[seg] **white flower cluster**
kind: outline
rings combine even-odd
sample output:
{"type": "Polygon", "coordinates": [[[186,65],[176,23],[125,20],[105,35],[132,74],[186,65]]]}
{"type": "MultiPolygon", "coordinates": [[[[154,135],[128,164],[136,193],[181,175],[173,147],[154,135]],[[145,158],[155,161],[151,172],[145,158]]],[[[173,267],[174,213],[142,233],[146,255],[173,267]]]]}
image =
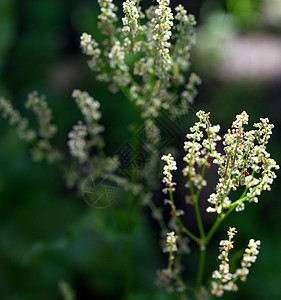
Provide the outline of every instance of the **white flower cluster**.
{"type": "Polygon", "coordinates": [[[100,103],[96,100],[95,100],[86,92],[77,89],[73,91],[72,96],[75,100],[78,107],[81,111],[86,122],[88,132],[92,136],[94,144],[103,147],[104,143],[102,138],[100,134],[104,129],[104,127],[97,122],[101,119],[101,114],[99,110],[100,106],[100,103]]]}
{"type": "Polygon", "coordinates": [[[199,111],[196,115],[199,119],[199,122],[196,122],[194,126],[190,128],[191,133],[186,135],[188,141],[185,141],[184,148],[187,153],[183,160],[187,163],[186,167],[183,170],[183,174],[188,177],[187,188],[192,184],[198,189],[200,189],[207,184],[206,181],[201,173],[196,172],[197,167],[209,166],[208,160],[211,156],[215,159],[220,159],[220,154],[216,150],[216,146],[217,142],[221,139],[218,133],[220,129],[219,125],[212,126],[209,120],[209,114],[203,111],[199,111]],[[206,134],[205,139],[202,129],[204,130],[206,134]]]}
{"type": "Polygon", "coordinates": [[[163,155],[161,159],[166,162],[166,165],[164,166],[163,173],[164,177],[162,181],[167,186],[163,190],[164,193],[170,192],[169,191],[171,188],[173,192],[175,190],[174,186],[177,184],[172,181],[173,175],[172,177],[171,171],[176,170],[177,170],[176,161],[175,163],[174,159],[171,154],[167,154],[169,155],[163,155]]]}
{"type": "Polygon", "coordinates": [[[111,34],[113,29],[114,29],[113,23],[117,21],[117,15],[114,13],[117,11],[117,7],[113,4],[113,0],[98,0],[99,6],[100,6],[101,14],[97,17],[101,20],[98,25],[101,30],[103,33],[104,34],[109,35],[111,34]]]}
{"type": "Polygon", "coordinates": [[[37,91],[31,93],[28,95],[28,99],[25,104],[26,109],[31,109],[35,114],[37,118],[39,125],[38,135],[41,137],[46,138],[52,138],[56,132],[57,131],[57,127],[55,125],[51,124],[52,116],[52,111],[49,107],[46,101],[45,96],[39,96],[37,91]]]}
{"type": "Polygon", "coordinates": [[[168,41],[172,35],[171,30],[173,25],[173,21],[174,17],[169,6],[170,2],[169,0],[157,0],[159,5],[155,10],[155,17],[151,20],[152,24],[152,29],[153,39],[155,43],[154,47],[156,48],[155,67],[156,75],[160,78],[166,77],[166,72],[170,69],[171,65],[171,59],[169,49],[171,45],[168,41]]]}
{"type": "Polygon", "coordinates": [[[224,292],[224,289],[230,290],[237,290],[236,286],[237,285],[232,282],[231,281],[233,277],[233,275],[228,271],[230,270],[229,263],[229,252],[233,247],[233,242],[232,240],[234,236],[237,232],[236,228],[232,227],[232,229],[230,226],[228,233],[229,239],[220,241],[220,245],[219,249],[221,254],[217,257],[220,261],[219,270],[215,270],[212,274],[212,278],[218,280],[216,281],[212,281],[212,294],[216,295],[217,296],[222,296],[224,292]]]}
{"type": "MultiPolygon", "coordinates": [[[[270,190],[270,186],[276,176],[274,171],[279,167],[266,150],[266,146],[272,133],[273,126],[267,118],[261,118],[259,123],[254,124],[254,130],[246,131],[243,127],[249,123],[249,116],[245,111],[237,115],[231,127],[221,140],[219,134],[220,126],[211,124],[209,117],[210,114],[200,110],[196,115],[199,120],[191,128],[184,146],[186,153],[184,159],[186,166],[183,170],[183,174],[188,177],[187,186],[190,190],[187,200],[195,207],[201,239],[193,235],[183,224],[180,217],[184,212],[176,209],[172,193],[175,184],[171,172],[176,169],[176,164],[171,154],[162,156],[162,160],[166,161],[163,174],[165,175],[163,181],[166,185],[164,192],[170,192],[170,199],[164,201],[171,206],[172,219],[168,226],[177,233],[179,246],[182,232],[198,243],[200,250],[204,252],[212,237],[223,221],[234,209],[238,211],[243,209],[245,201],[257,201],[256,197],[264,190],[270,190]],[[220,214],[209,231],[205,233],[198,206],[198,201],[201,189],[206,185],[205,176],[206,168],[210,167],[211,162],[218,165],[219,182],[216,186],[216,192],[211,194],[207,200],[213,205],[206,210],[210,212],[215,212],[220,214]],[[229,200],[229,193],[236,190],[241,186],[245,189],[236,201],[229,200]],[[217,143],[222,140],[224,154],[217,152],[217,143]]],[[[218,257],[220,261],[219,268],[212,273],[212,294],[218,297],[222,296],[225,291],[238,291],[237,280],[246,281],[250,265],[255,262],[259,251],[260,241],[250,240],[242,259],[241,266],[234,272],[230,272],[229,257],[229,252],[233,247],[233,239],[238,230],[231,226],[228,231],[228,240],[220,240],[219,249],[220,253],[218,257]]],[[[171,267],[167,267],[166,274],[173,274],[171,267]]],[[[170,256],[169,266],[172,265],[173,252],[170,256]]],[[[173,236],[169,236],[169,242],[173,241],[173,236]]],[[[164,248],[168,253],[168,247],[164,248]]]]}
{"type": "Polygon", "coordinates": [[[138,20],[140,16],[138,10],[136,6],[136,1],[126,0],[128,1],[123,2],[123,12],[125,13],[125,17],[123,19],[122,17],[123,27],[123,31],[133,36],[135,35],[138,28],[138,20]]]}
{"type": "Polygon", "coordinates": [[[68,145],[70,149],[70,152],[73,157],[77,158],[80,163],[84,162],[88,159],[88,155],[86,139],[87,135],[87,127],[80,122],[79,120],[78,125],[74,125],[73,128],[68,135],[69,138],[68,145]]]}
{"type": "MultiPolygon", "coordinates": [[[[170,269],[172,274],[172,266],[174,262],[175,256],[174,257],[174,252],[177,252],[178,250],[176,242],[178,238],[173,230],[172,232],[168,233],[167,232],[166,242],[166,246],[163,250],[163,252],[168,252],[169,254],[169,264],[168,269],[170,269]]],[[[175,270],[174,271],[175,273],[175,270]]]]}
{"type": "Polygon", "coordinates": [[[148,119],[157,117],[161,109],[177,108],[178,115],[182,115],[186,111],[196,95],[196,86],[199,82],[198,77],[190,76],[190,81],[186,73],[190,66],[190,46],[195,41],[194,28],[195,22],[193,17],[187,14],[181,5],[176,8],[177,16],[176,23],[173,27],[173,14],[169,6],[170,0],[157,0],[157,5],[152,5],[146,12],[146,23],[142,21],[145,17],[137,0],[127,0],[123,2],[124,17],[122,19],[123,27],[118,29],[114,23],[117,19],[115,12],[116,8],[111,1],[99,0],[101,12],[99,26],[106,37],[99,46],[91,36],[84,33],[81,38],[81,45],[83,52],[91,57],[88,63],[93,71],[98,72],[96,79],[110,83],[108,87],[113,92],[122,91],[129,100],[134,102],[141,110],[142,119],[148,119]],[[174,96],[171,92],[171,86],[178,88],[185,85],[182,94],[182,101],[178,101],[176,105],[171,103],[170,99],[174,96]],[[176,38],[172,39],[172,29],[176,38]]]}
{"type": "Polygon", "coordinates": [[[39,125],[37,130],[28,127],[28,120],[22,117],[18,111],[14,109],[10,101],[0,97],[0,108],[3,112],[3,117],[9,119],[9,124],[16,126],[17,131],[20,138],[26,141],[31,143],[33,147],[31,150],[32,159],[35,161],[40,161],[44,159],[51,163],[56,162],[62,159],[63,155],[57,150],[53,148],[49,140],[49,139],[53,137],[57,129],[55,125],[51,124],[52,112],[43,96],[39,96],[37,92],[34,92],[28,95],[28,99],[25,105],[27,109],[31,109],[35,114],[39,125]]]}
{"type": "Polygon", "coordinates": [[[175,232],[171,231],[173,232],[167,233],[166,242],[166,246],[163,250],[163,252],[170,252],[168,253],[176,252],[178,250],[176,242],[177,240],[177,235],[176,237],[175,232]]]}
{"type": "Polygon", "coordinates": [[[108,55],[110,66],[113,71],[113,76],[114,82],[118,84],[120,86],[126,86],[129,84],[131,80],[129,72],[129,68],[125,62],[125,54],[120,42],[116,41],[110,51],[108,55]]]}
{"type": "MultiPolygon", "coordinates": [[[[126,17],[122,18],[123,25],[122,29],[125,35],[123,46],[123,51],[127,54],[131,55],[135,55],[142,50],[143,43],[143,36],[146,31],[146,26],[141,24],[139,19],[144,18],[144,14],[141,12],[141,8],[137,4],[135,0],[132,1],[128,0],[123,3],[123,11],[126,17]]],[[[132,88],[137,87],[133,85],[132,88]]]]}
{"type": "Polygon", "coordinates": [[[247,277],[247,276],[249,273],[249,268],[256,260],[259,253],[259,249],[261,244],[260,240],[254,241],[256,240],[252,239],[249,241],[248,248],[246,248],[244,255],[243,253],[243,258],[241,262],[241,268],[237,269],[234,275],[234,278],[239,277],[241,281],[246,281],[247,277]]]}
{"type": "Polygon", "coordinates": [[[101,72],[101,71],[104,67],[104,63],[102,58],[101,57],[102,52],[101,51],[99,47],[99,44],[94,40],[90,34],[85,33],[84,32],[80,38],[80,45],[82,49],[82,52],[88,56],[92,57],[91,58],[88,62],[88,64],[91,69],[92,70],[96,72],[101,72]]]}
{"type": "Polygon", "coordinates": [[[81,39],[80,43],[83,53],[89,56],[93,56],[94,60],[95,59],[99,58],[101,51],[98,47],[99,46],[97,42],[93,39],[91,35],[86,33],[83,33],[80,39],[81,39]]]}
{"type": "Polygon", "coordinates": [[[95,100],[86,92],[82,92],[81,90],[75,89],[72,94],[72,97],[76,99],[75,100],[85,119],[87,123],[94,123],[100,119],[101,118],[101,114],[99,110],[100,106],[100,105],[99,101],[95,100]]]}
{"type": "Polygon", "coordinates": [[[237,291],[238,287],[235,282],[239,279],[242,281],[246,281],[249,270],[248,268],[256,261],[257,256],[259,252],[260,241],[256,241],[252,239],[249,241],[248,248],[246,248],[243,258],[241,262],[241,268],[238,268],[233,274],[228,271],[230,270],[229,263],[229,252],[233,247],[233,243],[232,239],[237,232],[236,228],[230,227],[228,232],[229,240],[221,240],[219,249],[221,254],[217,257],[220,261],[219,270],[215,270],[212,274],[212,278],[215,279],[211,282],[212,288],[212,294],[218,297],[222,297],[225,291],[237,291]]]}
{"type": "Polygon", "coordinates": [[[19,111],[15,110],[11,102],[1,97],[0,100],[0,109],[4,118],[9,120],[9,123],[14,126],[16,126],[16,129],[18,134],[20,138],[28,142],[32,142],[36,137],[36,133],[33,129],[29,129],[28,126],[28,120],[24,118],[20,115],[19,111]]]}
{"type": "MultiPolygon", "coordinates": [[[[194,197],[198,197],[202,188],[206,186],[205,173],[206,168],[211,166],[211,159],[214,164],[219,165],[218,171],[219,181],[216,187],[216,192],[209,195],[208,202],[212,205],[207,208],[207,212],[214,212],[221,214],[226,210],[229,214],[234,208],[237,211],[243,210],[245,201],[252,201],[257,202],[257,196],[264,190],[270,190],[270,186],[276,177],[275,170],[280,168],[266,150],[266,145],[272,132],[273,125],[269,123],[267,118],[261,118],[259,123],[253,125],[257,130],[245,131],[243,126],[248,123],[249,117],[245,111],[238,115],[232,126],[224,136],[223,142],[224,148],[224,154],[217,152],[217,143],[222,139],[218,134],[220,130],[220,126],[211,124],[209,118],[209,113],[200,110],[196,115],[199,120],[194,126],[190,128],[190,133],[186,135],[188,140],[184,143],[184,148],[187,153],[183,159],[186,163],[186,167],[183,170],[183,175],[188,177],[186,187],[190,189],[191,195],[187,197],[188,202],[192,203],[194,197]],[[230,192],[236,190],[240,186],[244,187],[244,191],[236,201],[231,201],[229,197],[230,192]]],[[[171,174],[168,161],[164,174],[166,175],[163,181],[169,188],[174,185],[171,174]]],[[[164,157],[164,160],[169,160],[169,157],[164,157]]],[[[170,189],[166,188],[165,193],[170,189]]]]}
{"type": "MultiPolygon", "coordinates": [[[[184,39],[187,43],[182,46],[186,47],[190,47],[189,48],[184,50],[190,50],[191,46],[196,43],[195,42],[195,34],[194,27],[196,24],[196,22],[193,15],[190,14],[188,15],[186,10],[184,9],[183,5],[179,4],[174,10],[178,13],[174,16],[176,21],[177,19],[178,23],[176,26],[176,30],[178,31],[178,38],[180,39],[184,39]]],[[[182,53],[184,49],[180,49],[180,53],[182,53]]]]}
{"type": "Polygon", "coordinates": [[[177,39],[174,49],[175,55],[175,59],[173,63],[173,68],[176,68],[185,71],[189,68],[189,61],[188,57],[192,46],[196,43],[196,34],[194,28],[196,24],[195,19],[193,15],[187,14],[187,12],[182,5],[178,5],[175,9],[177,13],[175,16],[175,20],[178,22],[175,27],[176,31],[175,36],[177,39]]]}
{"type": "Polygon", "coordinates": [[[225,134],[223,142],[224,146],[224,155],[217,156],[214,162],[219,165],[218,173],[220,177],[216,188],[216,192],[210,195],[208,201],[213,205],[207,208],[207,212],[215,212],[219,214],[232,205],[235,205],[236,211],[244,210],[244,201],[257,202],[259,196],[263,190],[270,190],[270,186],[276,177],[274,170],[280,169],[274,159],[270,158],[270,154],[266,150],[266,145],[272,133],[273,124],[269,124],[268,118],[260,119],[260,123],[254,124],[255,130],[245,131],[244,125],[248,124],[249,115],[245,111],[236,116],[236,120],[232,123],[232,129],[229,129],[227,134],[225,134]],[[228,197],[231,191],[235,191],[240,186],[246,186],[242,197],[234,204],[228,197]]]}

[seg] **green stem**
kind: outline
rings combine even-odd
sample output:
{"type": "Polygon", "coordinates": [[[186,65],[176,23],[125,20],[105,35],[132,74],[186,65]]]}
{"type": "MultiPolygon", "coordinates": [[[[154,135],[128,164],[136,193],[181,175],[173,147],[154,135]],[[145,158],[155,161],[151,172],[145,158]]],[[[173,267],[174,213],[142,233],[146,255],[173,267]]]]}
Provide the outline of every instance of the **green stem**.
{"type": "MultiPolygon", "coordinates": [[[[236,207],[239,203],[244,202],[248,199],[248,196],[244,196],[245,192],[246,190],[247,192],[247,187],[241,197],[230,205],[228,210],[224,213],[220,214],[211,228],[208,233],[205,239],[206,244],[208,243],[219,227],[223,221],[236,207]]],[[[254,188],[254,190],[253,193],[255,190],[254,188]]]]}
{"type": "Polygon", "coordinates": [[[130,295],[133,289],[133,270],[132,265],[133,257],[132,240],[132,236],[131,234],[127,234],[125,237],[125,250],[126,256],[125,260],[126,264],[125,269],[126,270],[125,277],[125,287],[124,285],[125,294],[126,296],[130,295]]]}
{"type": "Polygon", "coordinates": [[[177,214],[176,209],[174,203],[173,196],[172,187],[169,188],[169,193],[171,204],[171,206],[172,212],[176,219],[179,225],[182,232],[184,233],[196,242],[199,243],[201,242],[201,239],[196,236],[187,229],[183,224],[181,220],[177,214]]]}
{"type": "Polygon", "coordinates": [[[223,221],[235,208],[238,203],[247,199],[247,197],[246,197],[238,199],[236,202],[235,202],[231,204],[229,209],[228,209],[226,213],[224,213],[220,214],[211,228],[206,237],[205,241],[208,243],[215,233],[223,221]]]}
{"type": "Polygon", "coordinates": [[[106,155],[102,147],[101,147],[97,144],[96,143],[96,148],[97,152],[101,159],[102,157],[103,159],[106,158],[106,155]]]}
{"type": "MultiPolygon", "coordinates": [[[[163,218],[155,218],[157,221],[162,231],[164,231],[166,228],[165,221],[164,223],[163,218]]],[[[157,210],[157,208],[153,201],[151,200],[148,201],[148,206],[149,206],[152,212],[156,210],[157,210]]]]}
{"type": "Polygon", "coordinates": [[[215,233],[223,220],[224,220],[224,215],[222,214],[218,216],[215,222],[209,231],[206,237],[205,242],[208,243],[215,233]]]}
{"type": "MultiPolygon", "coordinates": [[[[195,210],[197,222],[200,234],[200,235],[203,241],[205,238],[205,233],[203,224],[198,203],[198,201],[201,191],[201,189],[198,189],[195,196],[194,203],[195,210]]],[[[206,164],[208,160],[209,154],[209,152],[208,151],[206,162],[203,167],[201,173],[202,180],[204,179],[205,175],[206,164]]]]}
{"type": "MultiPolygon", "coordinates": [[[[125,292],[127,296],[131,294],[133,289],[134,282],[133,269],[133,234],[131,228],[135,224],[130,224],[129,232],[127,234],[125,238],[125,244],[126,250],[125,248],[126,258],[126,273],[125,288],[125,292]]],[[[139,144],[135,136],[138,129],[139,131],[140,121],[140,114],[138,109],[136,108],[135,126],[133,135],[131,141],[132,147],[134,151],[131,155],[130,160],[130,168],[131,180],[130,184],[133,186],[137,181],[136,167],[139,144]]],[[[137,203],[135,200],[135,196],[132,191],[128,202],[127,211],[130,222],[133,222],[136,217],[137,219],[137,203]]]]}
{"type": "Polygon", "coordinates": [[[200,249],[199,263],[198,268],[196,284],[196,290],[199,290],[202,284],[204,271],[205,262],[206,256],[206,252],[207,246],[204,245],[202,250],[200,249]]]}
{"type": "Polygon", "coordinates": [[[194,204],[195,212],[197,221],[200,234],[201,239],[204,240],[205,236],[205,233],[202,220],[198,204],[198,203],[197,199],[194,204]]]}

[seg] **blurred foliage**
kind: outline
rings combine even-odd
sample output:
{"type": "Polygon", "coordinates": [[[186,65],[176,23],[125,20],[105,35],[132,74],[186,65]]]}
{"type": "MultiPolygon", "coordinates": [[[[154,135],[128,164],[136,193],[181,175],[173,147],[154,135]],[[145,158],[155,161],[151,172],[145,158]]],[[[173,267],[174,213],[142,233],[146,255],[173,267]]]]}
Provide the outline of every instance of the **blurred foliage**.
{"type": "MultiPolygon", "coordinates": [[[[0,2],[0,75],[2,72],[2,70],[5,63],[5,58],[8,52],[14,38],[15,30],[14,6],[14,1],[12,0],[4,0],[0,2]]],[[[3,86],[1,81],[0,84],[0,90],[4,90],[4,84],[3,86]]]]}
{"type": "MultiPolygon", "coordinates": [[[[156,270],[165,267],[165,260],[160,251],[158,228],[151,219],[148,211],[142,211],[134,221],[122,210],[126,194],[121,194],[117,204],[105,210],[93,210],[72,190],[66,190],[63,179],[56,167],[32,163],[29,158],[29,148],[18,139],[13,129],[0,117],[1,139],[0,158],[0,300],[63,299],[57,283],[66,281],[75,292],[77,299],[126,299],[130,300],[155,299],[178,299],[173,295],[169,295],[155,285],[156,270]],[[129,269],[133,269],[134,292],[124,297],[125,272],[129,269]],[[127,265],[126,241],[133,231],[133,268],[127,265]]],[[[41,1],[0,0],[0,94],[12,99],[16,107],[21,108],[27,93],[35,89],[46,94],[53,109],[55,121],[60,126],[57,138],[62,147],[66,147],[66,136],[73,123],[80,117],[70,96],[73,88],[85,89],[101,102],[103,115],[102,123],[107,125],[105,135],[108,154],[114,153],[129,137],[128,127],[132,120],[132,111],[130,105],[118,95],[112,95],[108,93],[105,85],[95,82],[86,65],[86,59],[80,54],[79,43],[80,33],[86,31],[93,34],[99,41],[99,33],[96,28],[97,4],[93,1],[82,0],[76,1],[57,0],[41,1]]],[[[199,21],[199,45],[205,45],[194,56],[193,66],[204,80],[194,107],[211,111],[214,123],[222,124],[222,131],[227,128],[237,113],[247,109],[253,124],[260,117],[268,117],[276,126],[269,148],[274,158],[281,164],[281,98],[280,77],[270,82],[260,83],[245,80],[223,81],[216,76],[217,57],[221,39],[230,38],[235,34],[272,33],[280,40],[280,0],[269,0],[277,8],[272,12],[267,0],[223,0],[201,1],[201,7],[196,0],[186,2],[199,21]]],[[[277,178],[271,193],[264,194],[258,205],[250,205],[244,212],[231,216],[219,232],[208,257],[210,274],[216,266],[217,242],[229,225],[237,227],[239,232],[235,241],[236,250],[244,248],[250,237],[262,240],[261,252],[246,284],[240,286],[239,294],[226,294],[225,299],[281,299],[280,221],[280,178],[277,178]]],[[[162,200],[160,186],[156,187],[155,198],[159,204],[162,200]]],[[[186,276],[195,270],[195,263],[186,266],[186,276]]],[[[61,291],[70,291],[68,285],[61,284],[61,291]]],[[[195,261],[197,257],[191,256],[191,261],[195,261]]],[[[176,146],[181,149],[181,140],[176,146]]]]}

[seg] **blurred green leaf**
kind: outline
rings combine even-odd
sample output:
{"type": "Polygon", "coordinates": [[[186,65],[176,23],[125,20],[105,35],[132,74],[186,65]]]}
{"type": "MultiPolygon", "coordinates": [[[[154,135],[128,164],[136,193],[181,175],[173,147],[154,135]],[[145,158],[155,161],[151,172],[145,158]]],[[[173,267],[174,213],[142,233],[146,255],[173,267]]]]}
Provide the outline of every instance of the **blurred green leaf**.
{"type": "Polygon", "coordinates": [[[68,283],[63,280],[62,280],[60,281],[59,282],[59,288],[64,300],[75,300],[75,294],[71,287],[68,283]]]}

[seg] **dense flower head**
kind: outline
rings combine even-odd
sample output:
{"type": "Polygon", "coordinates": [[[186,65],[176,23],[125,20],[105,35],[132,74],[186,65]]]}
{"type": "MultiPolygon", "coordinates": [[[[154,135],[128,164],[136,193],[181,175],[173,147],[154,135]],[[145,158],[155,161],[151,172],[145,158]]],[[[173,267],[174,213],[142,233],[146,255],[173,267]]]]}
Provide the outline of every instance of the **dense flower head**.
{"type": "Polygon", "coordinates": [[[236,116],[236,120],[233,122],[232,127],[224,136],[223,142],[224,148],[224,154],[218,154],[213,162],[219,165],[218,173],[219,175],[219,180],[216,186],[216,192],[211,194],[208,200],[211,205],[207,210],[209,212],[215,212],[219,214],[234,205],[237,212],[244,209],[246,200],[250,202],[257,202],[259,196],[263,190],[270,190],[270,186],[276,177],[274,170],[280,169],[274,159],[270,158],[270,154],[266,151],[266,147],[274,126],[270,124],[267,118],[261,118],[259,123],[254,124],[255,130],[245,131],[244,126],[248,124],[249,116],[245,111],[236,116]],[[231,191],[236,191],[239,186],[244,186],[244,194],[235,203],[228,198],[231,191]]]}
{"type": "Polygon", "coordinates": [[[71,155],[76,158],[77,158],[80,163],[81,163],[85,162],[88,158],[87,145],[86,138],[88,133],[87,132],[87,128],[80,120],[78,124],[79,125],[74,125],[73,128],[68,135],[69,139],[68,144],[70,151],[71,155]]]}
{"type": "Polygon", "coordinates": [[[234,279],[235,278],[239,277],[241,281],[246,281],[247,277],[247,276],[249,273],[249,268],[256,260],[259,253],[259,250],[261,243],[259,240],[255,241],[254,239],[250,239],[248,246],[249,247],[245,249],[245,254],[244,252],[243,257],[241,263],[241,268],[238,268],[235,273],[234,275],[234,279]]]}
{"type": "Polygon", "coordinates": [[[72,96],[75,100],[78,107],[80,109],[83,116],[85,120],[87,125],[87,129],[90,135],[92,136],[94,144],[95,144],[101,147],[103,146],[103,140],[100,134],[104,129],[104,127],[98,123],[101,117],[101,112],[99,111],[100,105],[99,101],[95,100],[87,92],[83,92],[79,89],[75,89],[72,94],[72,96]]]}
{"type": "Polygon", "coordinates": [[[115,5],[113,4],[113,0],[98,0],[99,6],[100,4],[102,14],[98,17],[101,19],[106,19],[110,18],[112,19],[116,19],[116,14],[112,12],[117,10],[117,9],[115,5]]]}
{"type": "MultiPolygon", "coordinates": [[[[233,242],[232,240],[236,232],[236,228],[232,227],[232,229],[230,226],[228,233],[229,239],[220,241],[220,248],[219,246],[220,256],[219,254],[218,258],[220,261],[219,269],[214,271],[212,274],[212,279],[213,277],[214,281],[212,281],[212,294],[216,295],[217,296],[222,296],[224,292],[224,286],[232,280],[233,276],[230,272],[229,261],[229,252],[233,247],[233,242]]],[[[230,288],[229,283],[226,287],[230,288]]],[[[233,289],[235,285],[236,289],[236,285],[234,283],[233,289]]]]}
{"type": "MultiPolygon", "coordinates": [[[[172,191],[175,184],[172,180],[171,170],[176,170],[174,159],[170,154],[161,158],[168,164],[164,167],[164,177],[163,181],[168,187],[163,192],[170,191],[170,199],[165,201],[171,205],[171,221],[168,226],[177,232],[183,232],[192,239],[197,242],[202,251],[204,249],[222,221],[235,209],[239,211],[245,209],[244,201],[257,202],[257,198],[263,190],[270,190],[270,186],[276,176],[275,171],[280,168],[265,149],[274,127],[267,118],[261,118],[259,123],[254,124],[255,129],[248,131],[244,129],[249,121],[249,116],[245,111],[237,115],[231,127],[224,136],[223,139],[219,136],[220,126],[211,124],[209,114],[203,111],[198,111],[196,115],[199,120],[190,129],[184,147],[186,153],[184,160],[187,164],[183,171],[184,175],[188,177],[186,186],[190,189],[190,193],[187,197],[187,202],[194,205],[197,216],[199,230],[202,240],[193,235],[182,223],[180,217],[183,213],[177,209],[174,201],[172,191]],[[197,205],[201,189],[207,184],[204,177],[206,168],[210,167],[212,163],[218,166],[219,181],[216,187],[216,191],[209,196],[208,201],[211,205],[206,211],[215,212],[220,215],[206,235],[200,219],[200,213],[197,205]],[[236,191],[240,186],[245,188],[237,201],[232,201],[229,196],[231,191],[236,191]],[[222,140],[223,147],[223,153],[217,152],[217,143],[222,140]]],[[[220,241],[218,258],[220,262],[219,268],[212,273],[212,294],[218,297],[223,296],[225,291],[238,291],[237,280],[245,281],[249,273],[249,267],[256,261],[261,241],[250,240],[241,261],[241,266],[234,272],[230,272],[230,261],[229,254],[234,245],[233,239],[237,231],[235,227],[230,227],[227,233],[228,239],[220,241]]]]}
{"type": "Polygon", "coordinates": [[[39,124],[38,134],[40,137],[47,138],[52,138],[56,132],[57,131],[57,127],[51,123],[52,117],[52,111],[49,107],[44,96],[39,96],[38,92],[34,92],[29,94],[25,106],[27,109],[31,109],[35,114],[37,118],[37,120],[39,124]]]}
{"type": "Polygon", "coordinates": [[[166,72],[170,69],[171,65],[170,50],[169,52],[170,43],[168,42],[172,34],[171,29],[173,25],[173,21],[174,17],[169,6],[170,2],[169,0],[157,0],[159,5],[155,10],[155,14],[151,21],[152,23],[152,34],[153,34],[152,38],[155,44],[156,49],[155,66],[156,75],[161,78],[165,76],[165,72],[166,72]]]}
{"type": "Polygon", "coordinates": [[[167,154],[169,155],[163,155],[161,159],[166,162],[166,166],[165,164],[163,172],[164,177],[162,181],[166,186],[167,187],[163,189],[163,192],[167,193],[171,188],[174,191],[175,188],[173,187],[177,184],[172,181],[172,177],[173,178],[171,171],[176,170],[177,170],[176,161],[175,163],[174,159],[171,154],[167,154]]]}
{"type": "Polygon", "coordinates": [[[190,64],[189,63],[189,58],[191,47],[195,44],[196,40],[196,34],[195,29],[196,22],[194,16],[190,14],[186,14],[188,13],[180,3],[175,9],[176,13],[175,18],[175,31],[174,38],[176,38],[176,43],[174,48],[175,58],[173,64],[173,68],[177,68],[184,71],[188,69],[190,64]]]}
{"type": "Polygon", "coordinates": [[[125,13],[125,17],[123,19],[122,17],[123,27],[123,31],[130,34],[131,35],[135,35],[138,28],[138,20],[140,16],[139,13],[137,6],[135,1],[128,0],[124,2],[123,3],[123,12],[125,13]]]}
{"type": "Polygon", "coordinates": [[[0,100],[0,109],[2,112],[3,118],[8,119],[10,124],[16,127],[17,132],[20,138],[28,142],[32,142],[36,137],[36,133],[35,130],[28,128],[28,123],[29,123],[27,119],[22,117],[19,112],[15,109],[10,101],[6,99],[1,97],[0,100]]]}
{"type": "Polygon", "coordinates": [[[128,70],[128,66],[126,65],[124,61],[125,57],[125,54],[121,46],[121,43],[118,41],[117,40],[111,49],[111,50],[108,56],[110,60],[110,65],[112,69],[118,68],[123,71],[127,71],[128,70]]]}
{"type": "Polygon", "coordinates": [[[221,254],[217,257],[220,261],[219,269],[214,271],[212,274],[213,281],[211,282],[212,290],[212,294],[218,297],[222,297],[225,291],[237,291],[238,287],[236,283],[238,279],[245,282],[249,273],[249,268],[251,264],[255,262],[259,251],[260,241],[256,241],[253,239],[250,240],[248,246],[245,250],[241,264],[241,268],[238,268],[234,273],[230,273],[229,260],[229,252],[233,247],[233,243],[232,239],[237,232],[236,228],[230,226],[228,233],[229,240],[221,240],[219,249],[221,254]]]}
{"type": "Polygon", "coordinates": [[[237,232],[236,228],[234,227],[229,227],[229,229],[227,233],[229,237],[229,239],[233,239],[233,238],[237,232]]]}
{"type": "Polygon", "coordinates": [[[243,130],[243,126],[248,124],[249,117],[247,113],[244,111],[240,114],[236,115],[236,120],[232,123],[232,127],[235,128],[243,130]]]}
{"type": "Polygon", "coordinates": [[[113,23],[117,21],[117,15],[114,13],[117,11],[117,7],[114,5],[113,0],[98,0],[99,5],[100,7],[101,13],[98,17],[100,20],[99,24],[98,24],[103,33],[109,35],[111,34],[113,29],[114,29],[113,23]]]}
{"type": "Polygon", "coordinates": [[[63,157],[63,155],[51,145],[50,140],[53,137],[57,130],[57,127],[51,123],[52,119],[52,111],[49,107],[44,96],[39,96],[36,91],[29,94],[25,105],[27,109],[31,109],[35,115],[38,123],[38,128],[34,129],[29,127],[28,119],[22,117],[18,111],[14,109],[10,101],[0,97],[0,109],[3,113],[3,117],[9,119],[10,124],[16,127],[16,129],[20,138],[32,144],[31,154],[33,161],[41,161],[45,158],[48,162],[52,163],[60,161],[63,157]]]}
{"type": "MultiPolygon", "coordinates": [[[[188,15],[186,10],[185,10],[183,5],[179,4],[175,9],[176,12],[175,19],[179,23],[175,26],[178,32],[177,37],[186,41],[187,43],[188,44],[182,46],[186,47],[190,47],[189,48],[194,44],[195,44],[195,32],[194,27],[196,23],[194,16],[190,14],[188,15]]],[[[186,49],[182,49],[182,51],[188,49],[184,48],[186,49]]]]}
{"type": "Polygon", "coordinates": [[[122,28],[117,27],[116,8],[111,0],[99,0],[101,13],[99,17],[100,21],[98,25],[105,37],[103,41],[98,44],[91,35],[84,33],[81,38],[81,46],[85,54],[91,57],[88,62],[91,69],[99,74],[95,77],[101,81],[107,82],[111,92],[115,93],[121,90],[130,101],[134,102],[141,110],[141,118],[146,119],[158,117],[160,110],[173,108],[179,117],[186,112],[197,93],[196,85],[201,81],[195,74],[188,76],[187,72],[190,67],[190,49],[195,41],[195,21],[193,16],[187,14],[186,10],[181,5],[176,8],[177,17],[174,25],[174,17],[168,0],[158,0],[146,10],[146,14],[142,13],[138,0],[127,0],[123,2],[123,9],[122,28]],[[175,96],[173,91],[181,92],[181,100],[173,103],[169,100],[175,96]]]}
{"type": "Polygon", "coordinates": [[[201,173],[196,172],[197,167],[201,167],[208,164],[208,161],[211,156],[215,159],[220,160],[220,154],[216,150],[216,146],[217,142],[221,139],[218,133],[220,129],[219,125],[212,126],[209,119],[209,114],[203,111],[199,111],[196,115],[199,119],[199,121],[195,123],[195,125],[190,128],[190,133],[186,135],[188,140],[184,143],[184,148],[187,153],[183,159],[187,164],[183,170],[183,174],[188,177],[187,188],[191,184],[200,189],[207,184],[201,173]]]}
{"type": "Polygon", "coordinates": [[[120,86],[126,86],[130,83],[131,79],[129,72],[129,68],[125,62],[125,52],[124,52],[120,42],[116,40],[110,51],[108,55],[110,66],[112,68],[114,81],[116,83],[120,86]]]}
{"type": "Polygon", "coordinates": [[[93,99],[87,92],[83,92],[77,89],[75,89],[72,94],[73,98],[75,98],[76,102],[82,113],[88,123],[94,123],[92,122],[97,121],[101,118],[101,114],[99,110],[100,107],[100,103],[96,100],[93,99]]]}
{"type": "Polygon", "coordinates": [[[177,240],[177,235],[176,237],[175,232],[172,231],[172,232],[167,233],[166,242],[166,246],[163,250],[163,252],[176,252],[178,250],[176,242],[177,240]]]}
{"type": "Polygon", "coordinates": [[[83,33],[80,39],[81,39],[81,43],[80,43],[83,53],[89,56],[92,56],[96,58],[100,57],[101,51],[98,47],[98,43],[94,40],[90,34],[84,33],[83,33]]]}

